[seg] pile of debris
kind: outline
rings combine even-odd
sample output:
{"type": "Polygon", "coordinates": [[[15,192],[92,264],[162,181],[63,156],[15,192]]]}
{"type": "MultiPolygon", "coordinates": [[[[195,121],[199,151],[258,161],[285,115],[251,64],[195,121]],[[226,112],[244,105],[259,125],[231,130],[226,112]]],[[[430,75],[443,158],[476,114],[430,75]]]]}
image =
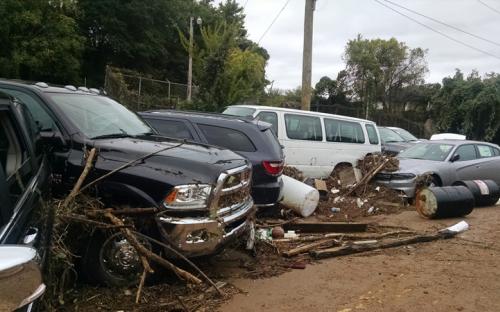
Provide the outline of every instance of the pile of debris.
{"type": "Polygon", "coordinates": [[[291,268],[300,269],[305,268],[306,264],[313,260],[346,255],[402,246],[412,244],[433,241],[452,237],[459,233],[468,229],[468,224],[463,221],[451,227],[432,233],[418,233],[407,228],[380,226],[371,224],[361,223],[326,222],[299,222],[287,223],[282,226],[264,228],[260,230],[259,239],[265,241],[285,258],[292,260],[295,265],[291,268]]]}
{"type": "Polygon", "coordinates": [[[382,170],[392,172],[399,169],[399,161],[397,158],[380,155],[369,155],[364,158],[359,160],[356,168],[347,165],[338,167],[333,170],[330,176],[323,180],[313,179],[304,179],[304,175],[298,169],[291,167],[286,167],[284,174],[289,174],[294,178],[316,188],[319,192],[320,198],[315,214],[317,219],[325,221],[352,221],[362,217],[377,214],[387,214],[400,212],[408,208],[408,204],[405,198],[398,192],[381,185],[376,185],[370,182],[376,174],[382,170]],[[355,170],[358,170],[361,176],[358,181],[355,170]]]}

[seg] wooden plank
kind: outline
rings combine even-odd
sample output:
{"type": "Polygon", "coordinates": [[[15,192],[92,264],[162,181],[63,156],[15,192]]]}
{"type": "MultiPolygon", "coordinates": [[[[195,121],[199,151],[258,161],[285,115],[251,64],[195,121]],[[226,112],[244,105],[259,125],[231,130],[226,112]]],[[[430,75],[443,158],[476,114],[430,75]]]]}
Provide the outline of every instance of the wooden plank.
{"type": "Polygon", "coordinates": [[[451,237],[452,235],[448,233],[436,233],[438,234],[424,235],[420,235],[401,239],[393,240],[386,242],[382,242],[374,244],[365,244],[357,245],[355,244],[321,250],[316,250],[310,251],[310,255],[317,259],[321,259],[326,258],[352,254],[370,251],[374,250],[392,248],[411,244],[434,241],[437,240],[451,237]]]}
{"type": "Polygon", "coordinates": [[[335,222],[319,222],[315,223],[309,222],[305,222],[301,223],[291,223],[284,225],[285,231],[293,230],[302,232],[303,233],[325,233],[332,232],[336,233],[359,232],[365,232],[367,228],[367,224],[363,223],[357,223],[335,222]]]}
{"type": "Polygon", "coordinates": [[[319,241],[318,241],[301,246],[298,247],[284,252],[282,254],[287,257],[292,257],[301,254],[301,253],[305,253],[313,249],[315,249],[322,246],[326,247],[330,247],[333,245],[340,245],[339,241],[335,239],[326,239],[319,241]]]}

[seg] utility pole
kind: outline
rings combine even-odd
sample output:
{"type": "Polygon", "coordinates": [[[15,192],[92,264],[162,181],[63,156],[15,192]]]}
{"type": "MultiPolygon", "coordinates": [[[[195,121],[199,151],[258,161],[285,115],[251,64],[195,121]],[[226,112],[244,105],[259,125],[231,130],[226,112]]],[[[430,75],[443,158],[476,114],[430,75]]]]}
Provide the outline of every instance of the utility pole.
{"type": "MultiPolygon", "coordinates": [[[[189,53],[188,68],[188,72],[187,93],[187,101],[191,103],[192,97],[192,69],[193,63],[192,65],[193,49],[193,27],[194,17],[192,16],[190,17],[189,38],[189,53]]],[[[196,21],[197,25],[201,26],[202,24],[202,20],[199,16],[196,21]]]]}
{"type": "Polygon", "coordinates": [[[312,57],[313,28],[314,11],[316,4],[316,0],[306,0],[305,6],[304,29],[303,57],[302,82],[302,94],[301,109],[310,111],[311,97],[311,93],[312,57]]]}
{"type": "Polygon", "coordinates": [[[189,53],[188,68],[188,72],[187,93],[187,101],[191,103],[192,97],[192,64],[193,44],[193,25],[194,17],[192,16],[190,17],[189,36],[189,53]]]}

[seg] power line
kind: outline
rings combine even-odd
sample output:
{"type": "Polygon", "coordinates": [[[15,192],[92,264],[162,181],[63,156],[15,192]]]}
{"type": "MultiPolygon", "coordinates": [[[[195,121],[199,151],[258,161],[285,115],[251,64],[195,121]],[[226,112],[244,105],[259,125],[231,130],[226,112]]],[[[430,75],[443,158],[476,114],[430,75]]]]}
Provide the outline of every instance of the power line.
{"type": "Polygon", "coordinates": [[[387,8],[395,12],[400,15],[401,15],[426,28],[436,33],[453,41],[469,48],[500,60],[500,56],[491,53],[481,49],[475,47],[467,43],[452,37],[444,33],[413,18],[409,16],[404,13],[397,10],[388,5],[387,5],[382,2],[378,0],[374,0],[374,1],[387,8]]]}
{"type": "Polygon", "coordinates": [[[500,14],[500,11],[499,10],[495,8],[480,0],[476,0],[480,3],[491,10],[498,14],[500,14]]]}
{"type": "Polygon", "coordinates": [[[245,9],[249,1],[250,0],[246,0],[243,6],[243,9],[245,9]]]}
{"type": "Polygon", "coordinates": [[[382,0],[384,1],[417,15],[423,17],[432,21],[450,28],[468,35],[473,37],[495,45],[500,46],[500,43],[481,36],[466,31],[454,26],[441,21],[408,8],[389,0],[382,0]]]}
{"type": "Polygon", "coordinates": [[[257,44],[260,44],[261,41],[267,33],[271,28],[276,21],[284,10],[290,1],[291,0],[287,0],[276,16],[268,27],[262,35],[258,41],[257,44]]]}

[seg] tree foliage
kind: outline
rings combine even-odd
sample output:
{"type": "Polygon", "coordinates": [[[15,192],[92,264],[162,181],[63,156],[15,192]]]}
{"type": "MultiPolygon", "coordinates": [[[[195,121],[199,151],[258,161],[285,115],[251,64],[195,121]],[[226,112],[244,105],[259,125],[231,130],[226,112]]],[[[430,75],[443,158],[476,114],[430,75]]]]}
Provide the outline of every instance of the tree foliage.
{"type": "MultiPolygon", "coordinates": [[[[196,108],[208,110],[219,110],[228,105],[234,104],[259,95],[262,93],[267,82],[265,78],[265,72],[266,60],[261,51],[249,48],[242,50],[239,46],[241,29],[239,24],[229,24],[221,22],[213,26],[205,26],[201,28],[202,42],[194,47],[194,74],[193,81],[198,87],[198,102],[196,108]]],[[[181,36],[187,51],[189,49],[187,38],[181,36]]]]}
{"type": "Polygon", "coordinates": [[[72,1],[51,1],[29,0],[20,1],[14,0],[1,0],[0,5],[0,19],[2,23],[0,30],[0,76],[8,78],[17,78],[29,80],[49,81],[55,83],[74,83],[81,80],[80,71],[80,64],[81,56],[84,46],[84,38],[79,34],[77,25],[73,16],[77,9],[72,1]]]}
{"type": "Polygon", "coordinates": [[[453,77],[443,78],[441,91],[432,98],[432,109],[437,128],[441,131],[460,133],[465,134],[468,138],[473,139],[499,142],[500,138],[500,76],[497,74],[489,74],[484,78],[480,77],[478,73],[474,70],[466,79],[460,70],[457,70],[453,77]]]}
{"type": "Polygon", "coordinates": [[[350,87],[355,95],[364,103],[367,109],[372,109],[377,102],[382,103],[384,110],[393,112],[404,109],[393,100],[403,88],[414,85],[422,84],[424,81],[424,76],[428,71],[425,59],[426,51],[420,48],[411,49],[404,43],[392,38],[388,40],[378,39],[367,40],[358,35],[357,38],[348,42],[345,51],[344,57],[346,64],[346,77],[350,87]]]}

